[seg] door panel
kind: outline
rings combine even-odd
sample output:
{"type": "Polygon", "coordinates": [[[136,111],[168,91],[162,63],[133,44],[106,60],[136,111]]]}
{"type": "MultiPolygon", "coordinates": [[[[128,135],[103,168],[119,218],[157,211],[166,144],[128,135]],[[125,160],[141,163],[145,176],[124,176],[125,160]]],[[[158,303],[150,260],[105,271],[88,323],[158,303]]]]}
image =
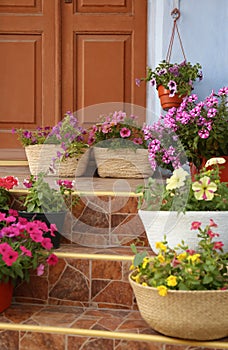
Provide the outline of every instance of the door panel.
{"type": "MultiPolygon", "coordinates": [[[[145,85],[139,89],[135,85],[135,78],[145,75],[146,59],[146,17],[147,11],[146,0],[131,0],[126,1],[118,0],[114,1],[108,0],[72,0],[72,3],[67,3],[62,6],[62,37],[64,38],[62,44],[62,77],[63,81],[62,92],[62,115],[68,110],[76,111],[95,104],[110,102],[119,102],[128,103],[145,106],[145,85]]],[[[97,121],[97,115],[91,116],[87,119],[86,114],[81,114],[85,116],[80,121],[87,127],[97,121]]],[[[140,119],[145,121],[145,115],[140,119]]]]}

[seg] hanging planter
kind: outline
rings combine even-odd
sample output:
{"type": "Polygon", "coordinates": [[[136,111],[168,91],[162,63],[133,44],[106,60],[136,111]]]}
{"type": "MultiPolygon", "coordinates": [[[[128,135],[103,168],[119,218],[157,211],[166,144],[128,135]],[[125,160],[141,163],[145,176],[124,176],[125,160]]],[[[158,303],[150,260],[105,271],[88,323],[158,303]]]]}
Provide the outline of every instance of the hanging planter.
{"type": "Polygon", "coordinates": [[[165,110],[174,107],[178,108],[183,100],[185,96],[190,95],[193,89],[193,83],[197,78],[202,79],[201,65],[198,63],[194,64],[194,65],[187,61],[177,25],[177,21],[180,16],[180,12],[178,9],[174,9],[171,13],[174,21],[173,26],[171,37],[166,57],[166,59],[161,61],[153,71],[149,66],[147,69],[147,76],[144,78],[136,79],[136,83],[139,87],[141,81],[151,82],[149,83],[157,88],[162,108],[165,110]],[[175,34],[177,32],[180,45],[184,60],[179,63],[170,63],[171,56],[172,50],[175,34]]]}
{"type": "Polygon", "coordinates": [[[167,110],[173,107],[174,107],[178,108],[182,102],[184,97],[187,95],[180,96],[177,94],[174,94],[174,96],[170,96],[170,90],[166,89],[164,86],[160,85],[159,85],[157,89],[160,100],[161,105],[163,109],[163,110],[167,110]]]}

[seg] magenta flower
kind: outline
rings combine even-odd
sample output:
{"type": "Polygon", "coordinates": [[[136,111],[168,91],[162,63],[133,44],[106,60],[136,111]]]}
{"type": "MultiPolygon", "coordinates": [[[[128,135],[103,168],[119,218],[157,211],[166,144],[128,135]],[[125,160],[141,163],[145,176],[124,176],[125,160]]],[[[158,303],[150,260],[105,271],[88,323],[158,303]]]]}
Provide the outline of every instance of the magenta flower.
{"type": "Polygon", "coordinates": [[[32,257],[32,253],[31,250],[28,249],[22,245],[20,247],[21,251],[25,254],[24,255],[31,257],[32,257]]]}
{"type": "Polygon", "coordinates": [[[55,265],[58,261],[58,257],[56,255],[52,254],[48,257],[47,262],[49,265],[55,265]]]}
{"type": "Polygon", "coordinates": [[[120,130],[120,135],[122,138],[126,138],[130,136],[131,134],[131,130],[125,127],[120,130]]]}
{"type": "Polygon", "coordinates": [[[39,276],[43,275],[44,271],[44,264],[40,264],[37,268],[37,275],[39,276]]]}
{"type": "Polygon", "coordinates": [[[17,259],[19,255],[18,252],[14,251],[10,246],[10,248],[6,250],[2,256],[2,260],[4,261],[7,266],[12,266],[12,265],[17,259]]]}
{"type": "Polygon", "coordinates": [[[201,226],[202,223],[198,221],[195,221],[191,223],[191,230],[198,230],[201,226]]]}
{"type": "Polygon", "coordinates": [[[198,131],[198,136],[199,134],[200,138],[204,139],[208,138],[210,134],[208,129],[202,129],[198,131]]]}

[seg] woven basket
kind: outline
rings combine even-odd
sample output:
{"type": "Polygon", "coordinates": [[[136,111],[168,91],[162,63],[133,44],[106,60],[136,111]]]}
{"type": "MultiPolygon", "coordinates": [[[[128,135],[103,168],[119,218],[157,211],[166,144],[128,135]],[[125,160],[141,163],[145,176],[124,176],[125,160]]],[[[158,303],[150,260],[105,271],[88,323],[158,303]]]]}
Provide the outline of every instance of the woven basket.
{"type": "Polygon", "coordinates": [[[153,329],[165,335],[184,339],[205,340],[210,340],[222,338],[228,336],[228,290],[204,291],[179,291],[169,290],[167,295],[163,297],[159,295],[157,289],[151,287],[143,286],[133,281],[130,273],[129,281],[133,289],[141,316],[153,329]]]}
{"type": "Polygon", "coordinates": [[[78,177],[82,176],[85,172],[86,171],[89,159],[89,155],[90,153],[88,149],[86,149],[84,153],[77,157],[67,158],[59,163],[60,164],[55,164],[56,171],[60,178],[61,177],[78,177]]]}
{"type": "Polygon", "coordinates": [[[36,145],[30,145],[25,147],[25,151],[27,158],[29,166],[30,173],[33,175],[36,175],[41,172],[48,174],[50,173],[50,168],[52,167],[53,163],[52,159],[57,157],[57,152],[61,149],[59,145],[51,144],[38,144],[36,145]]]}
{"type": "Polygon", "coordinates": [[[94,147],[94,153],[98,171],[98,175],[101,177],[126,178],[146,178],[152,175],[152,170],[150,164],[148,160],[148,149],[137,149],[135,150],[126,148],[120,149],[112,149],[108,148],[94,147]]]}

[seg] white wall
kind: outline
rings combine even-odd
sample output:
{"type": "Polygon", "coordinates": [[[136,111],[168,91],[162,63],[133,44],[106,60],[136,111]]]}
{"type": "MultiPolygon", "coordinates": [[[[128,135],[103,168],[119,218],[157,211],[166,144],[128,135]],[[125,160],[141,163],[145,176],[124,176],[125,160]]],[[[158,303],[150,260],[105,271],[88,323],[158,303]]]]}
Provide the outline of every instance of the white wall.
{"type": "MultiPolygon", "coordinates": [[[[165,59],[170,39],[173,23],[173,19],[171,15],[173,8],[179,5],[179,9],[181,13],[180,19],[177,22],[185,53],[187,60],[193,63],[199,62],[202,66],[203,73],[204,77],[202,81],[195,83],[194,93],[198,94],[200,99],[204,99],[210,93],[212,89],[216,91],[221,87],[228,86],[228,31],[227,27],[228,19],[228,0],[148,0],[148,65],[153,68],[162,60],[165,59]]],[[[147,108],[153,112],[148,114],[147,121],[150,122],[154,121],[161,113],[160,104],[156,89],[147,85],[147,108]]],[[[183,58],[177,35],[176,34],[173,47],[171,62],[181,62],[183,58]]]]}

